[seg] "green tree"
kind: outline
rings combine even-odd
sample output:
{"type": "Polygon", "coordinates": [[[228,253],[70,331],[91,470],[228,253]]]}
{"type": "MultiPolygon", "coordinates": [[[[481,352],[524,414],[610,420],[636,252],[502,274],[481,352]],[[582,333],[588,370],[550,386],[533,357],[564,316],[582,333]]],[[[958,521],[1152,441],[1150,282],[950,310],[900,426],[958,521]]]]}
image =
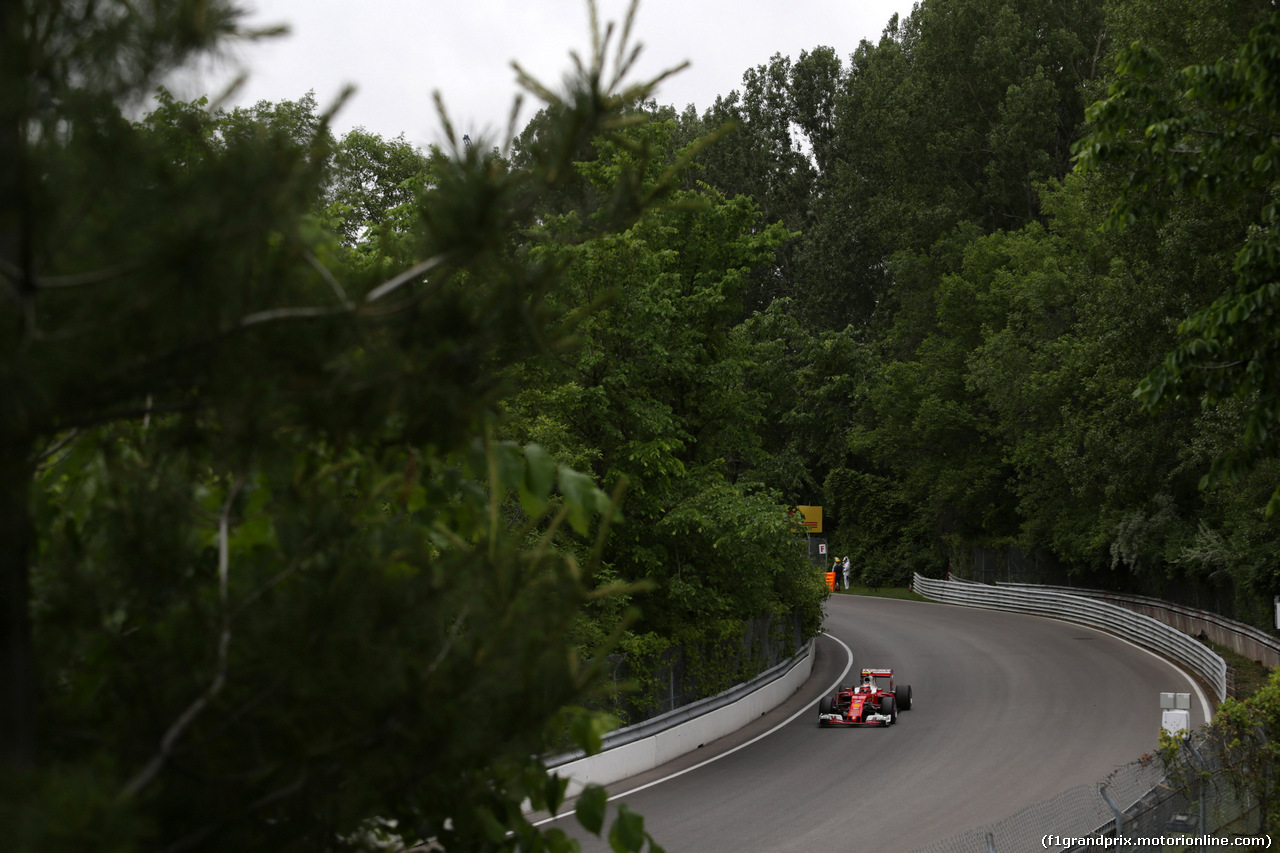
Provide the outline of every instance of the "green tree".
{"type": "Polygon", "coordinates": [[[405,140],[402,135],[388,142],[360,127],[345,134],[337,144],[333,156],[334,161],[333,176],[327,195],[339,222],[337,229],[347,244],[362,242],[357,239],[393,221],[397,214],[412,222],[412,207],[429,181],[429,158],[405,140]]]}
{"type": "MultiPolygon", "coordinates": [[[[1107,221],[1117,227],[1147,216],[1160,216],[1177,196],[1210,199],[1252,211],[1251,220],[1236,236],[1235,281],[1180,325],[1181,341],[1165,361],[1142,382],[1137,395],[1149,408],[1186,394],[1209,407],[1234,398],[1245,402],[1240,446],[1218,455],[1205,479],[1206,485],[1234,478],[1280,453],[1280,399],[1276,392],[1280,359],[1275,318],[1278,230],[1275,199],[1277,166],[1280,158],[1273,131],[1278,121],[1277,43],[1280,21],[1275,17],[1253,29],[1235,55],[1212,64],[1173,69],[1152,49],[1139,43],[1121,53],[1109,96],[1090,110],[1093,129],[1078,147],[1078,169],[1118,168],[1127,176],[1107,221]]],[[[1280,486],[1269,501],[1269,512],[1280,506],[1280,486]]]]}
{"type": "Polygon", "coordinates": [[[765,311],[756,313],[734,329],[734,339],[745,367],[745,384],[762,414],[756,429],[761,448],[747,475],[781,492],[789,504],[822,504],[822,485],[829,472],[846,464],[846,431],[854,417],[872,360],[866,344],[856,338],[853,330],[825,331],[809,327],[798,314],[794,300],[775,300],[765,311]]]}
{"type": "Polygon", "coordinates": [[[588,735],[594,722],[565,709],[594,695],[592,668],[576,664],[566,635],[586,600],[594,558],[579,562],[554,544],[561,526],[580,528],[610,503],[581,474],[558,468],[543,454],[500,444],[445,458],[402,448],[374,452],[325,445],[301,429],[261,449],[238,472],[217,448],[192,448],[189,424],[166,418],[146,426],[102,429],[85,436],[43,473],[36,511],[44,537],[35,572],[38,645],[46,671],[42,711],[50,725],[34,796],[6,790],[6,825],[22,828],[26,850],[129,846],[145,839],[197,847],[330,849],[373,816],[396,820],[408,839],[435,838],[448,849],[500,849],[512,829],[525,847],[537,846],[519,802],[555,808],[564,787],[528,757],[546,750],[562,719],[588,735]],[[513,526],[508,505],[518,497],[530,521],[513,526]],[[490,716],[506,720],[497,737],[473,722],[490,716]]]}
{"type": "Polygon", "coordinates": [[[764,262],[787,233],[777,226],[752,234],[758,213],[746,199],[726,200],[706,190],[700,197],[678,196],[684,207],[650,214],[623,234],[601,237],[571,250],[569,302],[585,306],[606,299],[609,304],[582,326],[583,344],[571,363],[546,376],[546,368],[522,369],[525,391],[514,400],[514,424],[526,424],[520,440],[536,440],[593,471],[604,484],[628,481],[628,532],[610,547],[610,559],[625,577],[660,581],[646,608],[646,621],[671,627],[702,611],[747,619],[773,607],[773,581],[757,582],[731,565],[773,566],[775,546],[767,543],[785,527],[743,527],[734,502],[747,502],[759,523],[769,514],[783,520],[785,505],[734,484],[736,476],[755,462],[757,410],[747,395],[730,335],[750,268],[764,262]],[[736,549],[759,549],[750,560],[736,549]]]}
{"type": "MultiPolygon", "coordinates": [[[[567,729],[585,747],[599,746],[600,718],[563,709],[592,695],[591,668],[580,666],[569,634],[577,608],[597,592],[591,576],[612,506],[587,476],[558,466],[541,452],[483,440],[513,363],[562,344],[568,329],[548,309],[560,270],[510,250],[509,242],[590,139],[651,94],[654,83],[624,84],[631,49],[596,33],[592,52],[560,96],[525,80],[553,102],[559,122],[533,169],[512,169],[490,155],[460,151],[434,161],[430,191],[415,192],[418,223],[387,251],[356,258],[324,224],[334,147],[325,122],[305,101],[224,116],[162,96],[159,110],[135,124],[120,111],[185,62],[239,34],[231,3],[182,2],[141,9],[112,4],[7,3],[0,15],[0,280],[0,533],[0,770],[6,825],[23,850],[142,847],[327,848],[374,816],[398,819],[414,837],[435,837],[449,849],[570,849],[562,835],[531,828],[519,806],[557,807],[565,787],[534,758],[567,729]],[[514,725],[476,727],[493,713],[514,725]]],[[[610,205],[594,223],[601,232],[626,225],[678,182],[675,174],[637,191],[645,159],[620,167],[610,205]]],[[[636,815],[623,816],[627,849],[646,843],[636,815]]],[[[589,828],[601,829],[594,790],[579,810],[589,828]]],[[[393,182],[382,174],[357,182],[367,196],[393,182]]]]}
{"type": "Polygon", "coordinates": [[[834,132],[821,185],[814,198],[814,226],[807,229],[800,267],[806,286],[796,297],[814,300],[809,321],[836,328],[865,325],[878,313],[888,323],[896,294],[886,263],[898,251],[924,251],[965,222],[976,224],[985,231],[1017,227],[1040,216],[1036,184],[1070,170],[1070,145],[1085,108],[1077,87],[1088,78],[1102,33],[1102,3],[963,0],[959,2],[920,3],[906,19],[892,18],[878,44],[864,41],[855,52],[836,103],[834,132]]]}
{"type": "MultiPolygon", "coordinates": [[[[546,217],[530,234],[530,251],[548,262],[567,265],[565,299],[570,306],[604,305],[579,326],[580,347],[556,360],[519,366],[515,377],[522,390],[510,403],[510,427],[518,441],[538,441],[563,460],[590,470],[606,485],[628,482],[625,530],[612,539],[604,559],[621,578],[655,585],[640,603],[644,615],[634,630],[658,635],[663,642],[696,641],[700,631],[718,625],[764,616],[801,614],[807,633],[817,629],[819,591],[786,524],[784,499],[749,474],[762,457],[756,436],[761,406],[744,375],[752,356],[733,331],[752,270],[768,263],[788,233],[779,225],[761,226],[757,208],[745,196],[731,199],[704,185],[672,196],[667,207],[649,212],[626,232],[595,237],[571,248],[545,242],[548,235],[582,233],[592,213],[546,217]]],[[[681,127],[668,119],[638,123],[613,140],[598,142],[596,156],[578,165],[583,181],[608,187],[637,150],[666,151],[681,127]]]]}
{"type": "Polygon", "coordinates": [[[1212,757],[1210,765],[1220,767],[1225,781],[1238,797],[1254,799],[1258,805],[1257,833],[1263,834],[1273,833],[1280,824],[1280,801],[1277,797],[1275,770],[1280,732],[1280,677],[1274,672],[1268,682],[1252,696],[1244,700],[1228,698],[1221,704],[1215,718],[1205,731],[1207,736],[1198,751],[1178,739],[1162,734],[1159,754],[1170,778],[1187,795],[1193,796],[1210,780],[1204,753],[1212,757]]]}
{"type": "MultiPolygon", "coordinates": [[[[810,208],[817,171],[798,138],[798,130],[821,135],[830,121],[820,112],[832,94],[823,88],[823,72],[830,72],[832,67],[804,57],[794,66],[789,58],[775,55],[769,63],[744,71],[742,87],[716,99],[700,120],[705,128],[727,131],[725,138],[699,159],[700,178],[730,198],[741,194],[750,198],[761,210],[760,229],[778,221],[792,232],[801,233],[811,221],[810,208]],[[800,116],[796,93],[796,77],[803,74],[809,101],[803,104],[813,115],[800,116]]],[[[752,270],[749,289],[743,295],[744,312],[764,310],[773,300],[792,296],[799,282],[795,265],[795,241],[778,246],[773,262],[752,270]]],[[[830,59],[838,75],[839,63],[827,48],[814,51],[822,59],[830,59]]]]}

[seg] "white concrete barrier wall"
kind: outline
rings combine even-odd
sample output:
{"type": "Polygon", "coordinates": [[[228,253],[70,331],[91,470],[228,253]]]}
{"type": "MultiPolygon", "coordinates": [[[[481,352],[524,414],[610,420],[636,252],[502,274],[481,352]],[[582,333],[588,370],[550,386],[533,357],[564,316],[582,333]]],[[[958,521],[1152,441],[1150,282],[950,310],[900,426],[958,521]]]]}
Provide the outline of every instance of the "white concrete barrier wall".
{"type": "Polygon", "coordinates": [[[1199,641],[1153,618],[1107,602],[1077,595],[1025,586],[1016,588],[998,587],[956,579],[945,581],[931,579],[915,574],[912,588],[920,595],[940,602],[1033,614],[1084,624],[1106,631],[1178,662],[1202,679],[1214,692],[1218,701],[1227,697],[1225,660],[1199,641]]]}
{"type": "Polygon", "coordinates": [[[739,729],[781,704],[803,685],[811,673],[813,662],[813,646],[811,642],[785,672],[735,701],[685,721],[660,730],[648,737],[608,749],[598,754],[558,764],[553,768],[560,776],[570,778],[567,796],[575,796],[589,783],[606,785],[652,769],[739,729]]]}

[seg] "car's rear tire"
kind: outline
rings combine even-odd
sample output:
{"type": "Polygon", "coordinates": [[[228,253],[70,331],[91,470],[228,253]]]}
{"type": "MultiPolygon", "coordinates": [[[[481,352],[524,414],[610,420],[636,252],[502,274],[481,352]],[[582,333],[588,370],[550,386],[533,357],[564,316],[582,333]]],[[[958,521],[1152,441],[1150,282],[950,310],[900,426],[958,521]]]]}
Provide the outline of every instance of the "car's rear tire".
{"type": "Polygon", "coordinates": [[[910,710],[912,702],[912,691],[910,685],[905,685],[897,690],[895,696],[898,709],[902,711],[910,710]]]}
{"type": "Polygon", "coordinates": [[[893,694],[886,694],[881,697],[880,704],[880,714],[887,715],[890,717],[889,725],[896,722],[896,706],[893,694]]]}

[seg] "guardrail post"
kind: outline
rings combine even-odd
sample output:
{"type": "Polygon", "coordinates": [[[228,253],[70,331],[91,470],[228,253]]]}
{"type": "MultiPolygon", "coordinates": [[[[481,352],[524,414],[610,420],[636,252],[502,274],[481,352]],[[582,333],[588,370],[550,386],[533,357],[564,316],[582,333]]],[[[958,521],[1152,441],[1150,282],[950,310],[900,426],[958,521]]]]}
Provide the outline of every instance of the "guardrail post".
{"type": "Polygon", "coordinates": [[[1098,787],[1099,793],[1115,816],[1116,832],[1116,838],[1123,838],[1124,815],[1122,811],[1111,796],[1107,792],[1107,787],[1105,783],[1100,783],[1098,787]]]}
{"type": "MultiPolygon", "coordinates": [[[[1206,789],[1210,772],[1209,766],[1193,744],[1190,737],[1185,737],[1184,742],[1185,746],[1190,750],[1201,770],[1199,782],[1199,823],[1198,828],[1201,838],[1209,834],[1210,828],[1206,800],[1206,789]]],[[[1202,850],[1203,846],[1196,847],[1202,850]]]]}

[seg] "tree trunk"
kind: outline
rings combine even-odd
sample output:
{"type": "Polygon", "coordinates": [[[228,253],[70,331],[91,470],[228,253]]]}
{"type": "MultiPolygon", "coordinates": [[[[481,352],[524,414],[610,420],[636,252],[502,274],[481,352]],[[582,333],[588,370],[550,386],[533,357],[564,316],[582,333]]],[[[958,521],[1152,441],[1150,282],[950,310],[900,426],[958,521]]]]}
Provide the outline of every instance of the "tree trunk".
{"type": "Polygon", "coordinates": [[[32,545],[32,532],[28,503],[30,472],[29,442],[0,441],[0,771],[34,765],[36,758],[35,711],[36,679],[30,615],[29,561],[32,545]]]}
{"type": "MultiPolygon", "coordinates": [[[[30,611],[29,562],[33,544],[28,502],[32,473],[30,424],[23,421],[29,415],[13,379],[17,364],[0,364],[0,772],[34,764],[36,756],[35,717],[35,672],[30,611]]],[[[26,172],[26,129],[30,82],[25,3],[0,0],[0,258],[13,273],[0,274],[0,334],[10,341],[22,341],[28,333],[27,321],[35,290],[31,279],[29,201],[26,172]]],[[[6,346],[0,349],[0,358],[11,357],[20,345],[6,346]]]]}

